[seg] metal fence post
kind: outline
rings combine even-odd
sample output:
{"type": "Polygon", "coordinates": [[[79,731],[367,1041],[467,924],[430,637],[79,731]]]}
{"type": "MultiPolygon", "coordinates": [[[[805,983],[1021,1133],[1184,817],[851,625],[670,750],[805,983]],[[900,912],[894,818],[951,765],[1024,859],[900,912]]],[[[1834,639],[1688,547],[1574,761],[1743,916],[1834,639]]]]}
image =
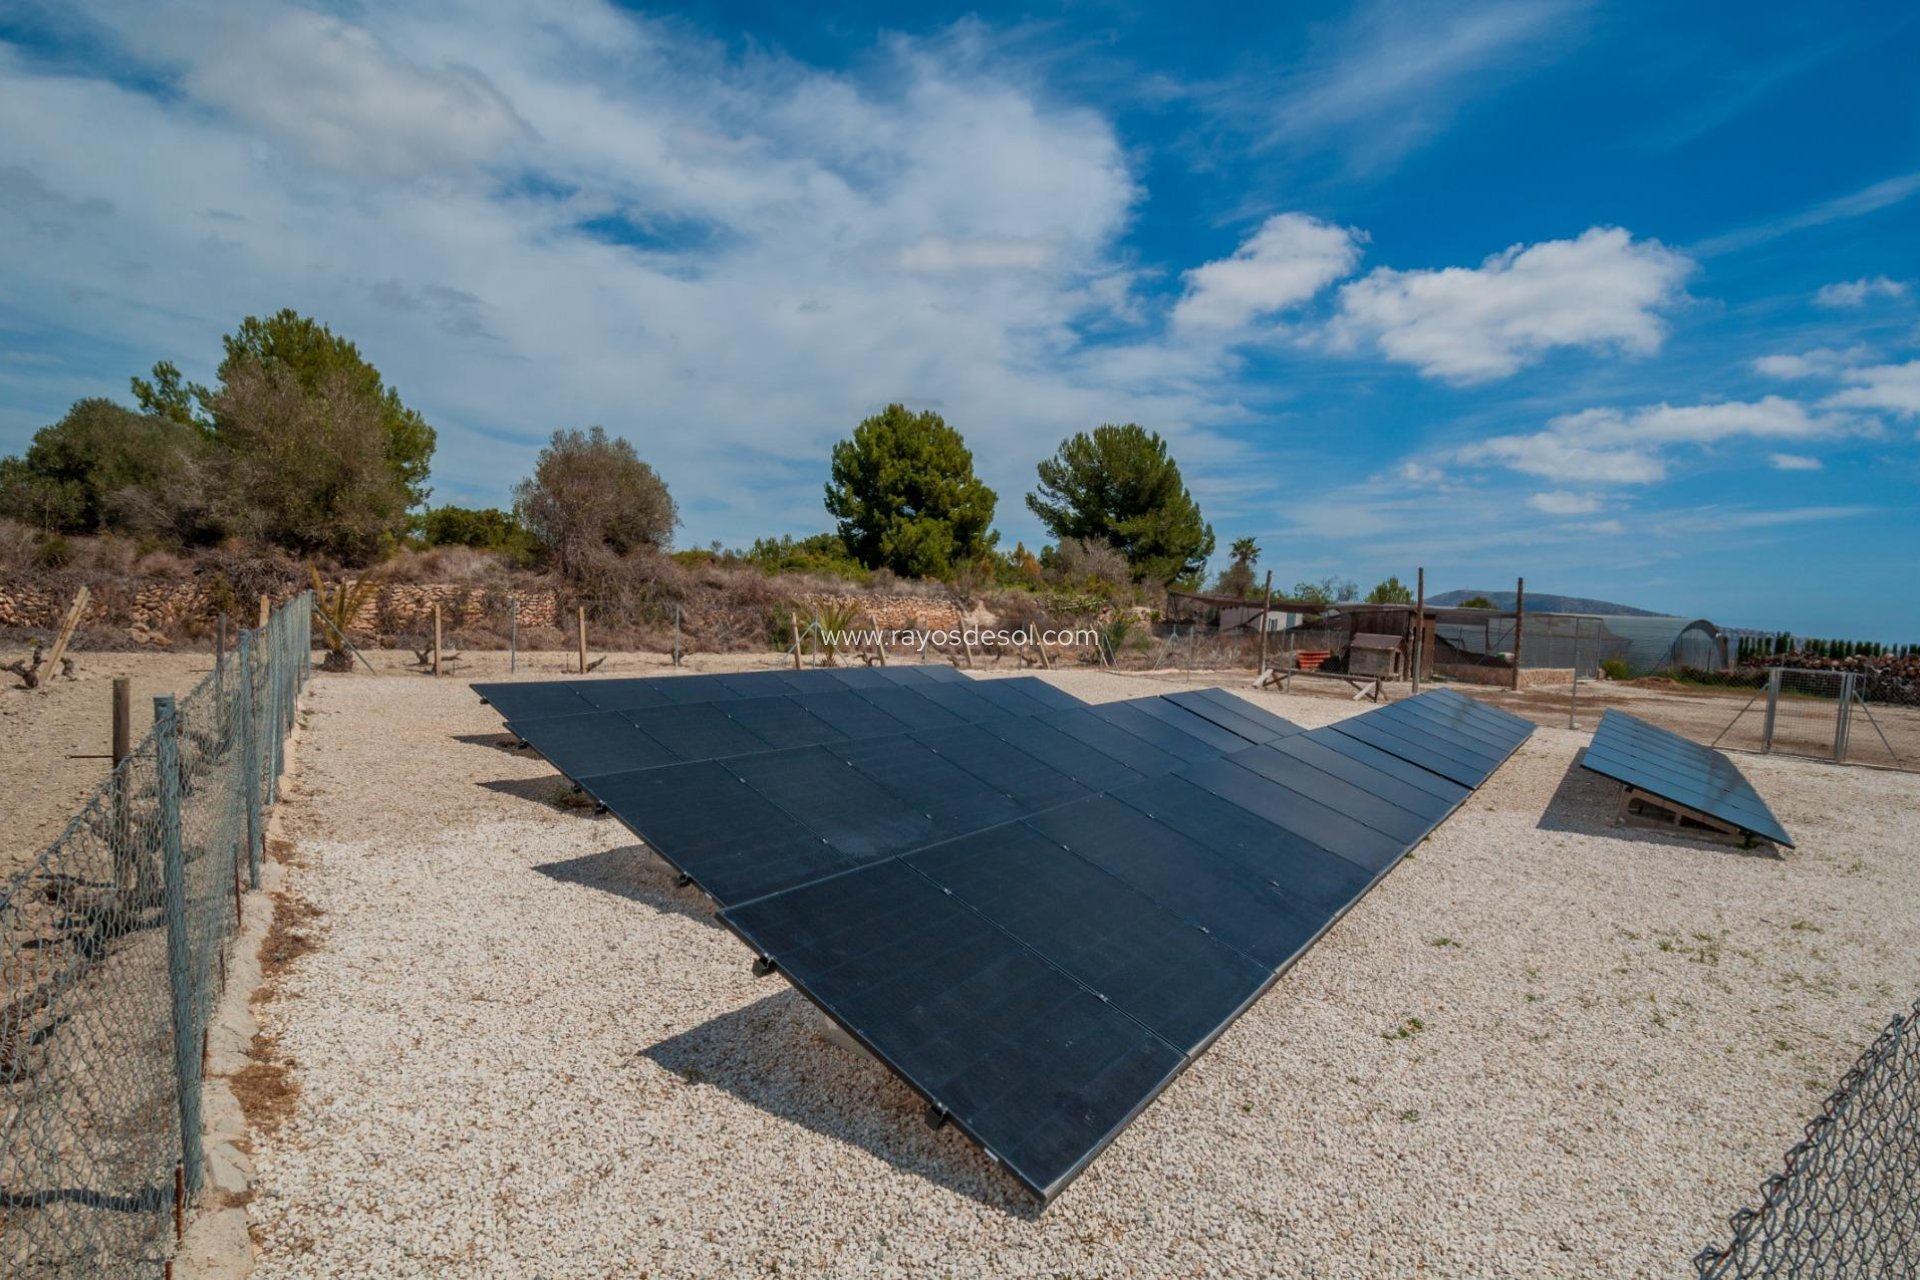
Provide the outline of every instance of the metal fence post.
{"type": "Polygon", "coordinates": [[[282,732],[283,667],[280,638],[275,625],[276,620],[270,617],[267,630],[268,666],[266,683],[269,691],[269,741],[264,745],[267,763],[266,802],[270,807],[278,801],[278,779],[282,762],[281,746],[282,732]]]}
{"type": "Polygon", "coordinates": [[[518,602],[517,597],[510,599],[510,674],[517,670],[517,638],[518,602]]]}
{"type": "Polygon", "coordinates": [[[1764,719],[1762,753],[1770,753],[1772,749],[1778,701],[1781,689],[1783,669],[1776,665],[1770,671],[1767,689],[1767,706],[1764,719]]]}
{"type": "Polygon", "coordinates": [[[163,880],[163,896],[177,1098],[183,1168],[189,1197],[198,1192],[204,1172],[200,1133],[201,1038],[195,1023],[191,951],[188,934],[176,704],[172,695],[154,699],[155,723],[154,733],[163,880]]]}
{"type": "Polygon", "coordinates": [[[261,887],[261,859],[263,840],[260,788],[261,763],[258,747],[258,734],[253,702],[254,676],[252,632],[241,631],[238,641],[239,687],[235,714],[241,731],[240,753],[243,778],[243,805],[245,812],[249,887],[256,890],[261,887]]]}
{"type": "Polygon", "coordinates": [[[1856,672],[1842,672],[1836,716],[1834,757],[1836,762],[1845,764],[1850,746],[1850,730],[1851,708],[1855,690],[1856,672]]]}

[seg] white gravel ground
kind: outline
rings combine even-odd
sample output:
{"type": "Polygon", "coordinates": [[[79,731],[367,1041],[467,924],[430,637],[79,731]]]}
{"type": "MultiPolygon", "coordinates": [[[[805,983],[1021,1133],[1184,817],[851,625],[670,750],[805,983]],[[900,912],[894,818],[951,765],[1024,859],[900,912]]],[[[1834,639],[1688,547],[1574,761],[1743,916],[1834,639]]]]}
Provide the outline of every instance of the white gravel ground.
{"type": "MultiPolygon", "coordinates": [[[[456,680],[319,677],[286,823],[299,851],[288,887],[325,911],[323,946],[300,961],[264,1020],[296,1064],[303,1095],[287,1128],[259,1139],[254,1221],[263,1277],[932,1276],[1681,1276],[1797,1137],[1800,1124],[1880,1025],[1920,990],[1920,778],[1760,757],[1740,761],[1803,847],[1781,860],[1614,826],[1608,785],[1573,766],[1587,735],[1546,728],[1295,967],[1042,1215],[961,1134],[926,1129],[916,1099],[882,1070],[822,1042],[811,1009],[777,978],[753,979],[747,952],[616,823],[552,808],[555,776],[538,761],[500,749],[499,721],[456,680]]],[[[1139,678],[1063,672],[1055,682],[1087,699],[1135,696],[1154,688],[1139,678]]],[[[1320,724],[1356,709],[1339,699],[1249,694],[1301,723],[1320,724]]]]}

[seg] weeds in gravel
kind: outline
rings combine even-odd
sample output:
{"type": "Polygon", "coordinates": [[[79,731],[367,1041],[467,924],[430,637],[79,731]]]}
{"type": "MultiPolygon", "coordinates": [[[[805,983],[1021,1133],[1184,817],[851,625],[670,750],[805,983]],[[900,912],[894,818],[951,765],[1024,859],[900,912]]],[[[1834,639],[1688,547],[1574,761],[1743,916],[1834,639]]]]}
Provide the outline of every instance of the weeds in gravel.
{"type": "Polygon", "coordinates": [[[1421,1114],[1419,1110],[1415,1108],[1410,1108],[1399,1111],[1398,1119],[1404,1123],[1412,1123],[1418,1121],[1421,1114]]]}
{"type": "Polygon", "coordinates": [[[1405,1018],[1391,1030],[1382,1033],[1382,1038],[1389,1041],[1408,1040],[1422,1032],[1425,1028],[1424,1021],[1417,1017],[1410,1016],[1405,1018]]]}
{"type": "Polygon", "coordinates": [[[1442,935],[1429,940],[1429,945],[1438,948],[1449,948],[1460,949],[1463,945],[1449,936],[1442,935]]]}
{"type": "Polygon", "coordinates": [[[569,783],[557,781],[548,797],[548,803],[553,807],[564,812],[589,812],[597,808],[596,803],[592,798],[569,783]]]}

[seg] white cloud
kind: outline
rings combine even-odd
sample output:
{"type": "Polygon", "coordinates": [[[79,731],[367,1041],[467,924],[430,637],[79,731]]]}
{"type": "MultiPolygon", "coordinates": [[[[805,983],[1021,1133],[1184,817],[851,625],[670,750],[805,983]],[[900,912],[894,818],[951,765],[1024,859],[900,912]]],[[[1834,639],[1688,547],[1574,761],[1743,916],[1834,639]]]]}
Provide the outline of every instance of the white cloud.
{"type": "Polygon", "coordinates": [[[1859,308],[1873,297],[1896,298],[1906,295],[1908,288],[1906,283],[1894,280],[1884,275],[1829,284],[1818,290],[1814,297],[1816,305],[1831,308],[1859,308]]]}
{"type": "Polygon", "coordinates": [[[28,175],[36,202],[0,201],[0,329],[87,335],[97,394],[162,357],[206,380],[224,334],[243,316],[292,305],[350,335],[442,433],[434,480],[441,501],[497,501],[552,428],[598,422],[630,438],[676,487],[692,541],[823,527],[819,490],[828,445],[892,398],[938,409],[963,431],[1014,522],[1035,461],[1066,434],[1109,419],[1147,421],[1171,439],[1204,502],[1211,477],[1241,470],[1237,446],[1208,427],[1246,416],[1216,354],[1151,346],[1134,357],[1081,336],[1128,320],[1139,298],[1121,240],[1140,192],[1111,121],[999,73],[960,36],[886,43],[859,78],[760,54],[745,57],[610,6],[447,2],[423,17],[404,6],[362,6],[346,21],[274,4],[191,10],[195,30],[236,30],[243,45],[163,39],[149,7],[97,0],[79,6],[113,46],[90,66],[141,69],[129,82],[43,67],[0,45],[0,117],[37,125],[0,131],[0,175],[28,175]],[[45,207],[93,209],[99,216],[47,218],[45,207]],[[264,69],[222,67],[241,48],[264,69]],[[270,79],[299,107],[276,105],[263,88],[270,79]]]}
{"type": "Polygon", "coordinates": [[[1552,431],[1533,434],[1497,437],[1463,448],[1456,455],[1460,461],[1472,464],[1495,464],[1552,481],[1610,484],[1650,484],[1666,478],[1666,463],[1651,450],[1594,448],[1552,431]]]}
{"type": "Polygon", "coordinates": [[[1863,344],[1843,351],[1831,348],[1818,348],[1797,354],[1780,354],[1761,357],[1754,361],[1755,370],[1764,375],[1786,379],[1800,379],[1833,375],[1864,358],[1869,351],[1863,344]]]}
{"type": "Polygon", "coordinates": [[[1299,150],[1344,145],[1352,162],[1365,169],[1388,164],[1444,128],[1467,98],[1487,93],[1528,68],[1541,66],[1555,46],[1571,44],[1584,0],[1500,0],[1468,6],[1414,8],[1377,1],[1356,6],[1344,21],[1321,28],[1309,52],[1282,71],[1267,71],[1241,79],[1213,105],[1251,123],[1265,145],[1299,150]]]}
{"type": "Polygon", "coordinates": [[[1526,500],[1529,507],[1546,514],[1557,516],[1570,516],[1591,514],[1601,510],[1602,502],[1598,496],[1567,491],[1549,491],[1533,494],[1526,500]]]}
{"type": "Polygon", "coordinates": [[[1456,458],[1467,463],[1496,465],[1561,483],[1642,484],[1664,480],[1670,467],[1669,451],[1678,446],[1709,446],[1736,438],[1772,440],[1815,440],[1872,432],[1878,424],[1853,415],[1814,411],[1795,401],[1771,395],[1755,402],[1725,402],[1685,406],[1661,404],[1629,410],[1612,407],[1596,408],[1556,417],[1539,433],[1494,437],[1459,449],[1456,458]]]}
{"type": "Polygon", "coordinates": [[[1805,472],[1822,470],[1824,464],[1820,459],[1806,455],[1776,452],[1770,455],[1770,463],[1777,470],[1805,472]]]}
{"type": "Polygon", "coordinates": [[[1284,213],[1271,217],[1228,258],[1209,262],[1184,274],[1186,292],[1172,311],[1175,327],[1190,330],[1228,330],[1240,328],[1259,318],[1309,300],[1329,284],[1351,273],[1358,262],[1366,235],[1353,229],[1340,227],[1300,213],[1284,213]]]}
{"type": "Polygon", "coordinates": [[[1920,414],[1920,358],[1903,363],[1851,368],[1842,371],[1839,376],[1842,381],[1853,385],[1829,397],[1821,403],[1829,407],[1888,411],[1907,418],[1920,414]]]}
{"type": "Polygon", "coordinates": [[[1373,343],[1390,359],[1412,364],[1426,374],[1458,383],[1473,383],[1510,375],[1554,347],[1613,349],[1632,354],[1650,354],[1659,348],[1666,328],[1659,312],[1679,301],[1693,262],[1653,240],[1636,241],[1624,229],[1595,227],[1575,239],[1512,247],[1474,268],[1403,271],[1380,268],[1341,289],[1332,335],[1337,348],[1373,343]]]}

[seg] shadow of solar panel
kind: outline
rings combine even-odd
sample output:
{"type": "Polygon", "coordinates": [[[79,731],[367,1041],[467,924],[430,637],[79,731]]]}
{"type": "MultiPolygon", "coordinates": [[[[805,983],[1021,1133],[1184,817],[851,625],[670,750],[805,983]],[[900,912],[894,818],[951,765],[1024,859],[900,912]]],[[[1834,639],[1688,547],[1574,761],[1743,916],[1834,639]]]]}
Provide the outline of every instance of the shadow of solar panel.
{"type": "Polygon", "coordinates": [[[596,708],[572,690],[560,684],[546,682],[536,683],[493,682],[469,685],[483,701],[508,721],[524,719],[528,720],[591,712],[596,708]]]}
{"type": "Polygon", "coordinates": [[[1059,1191],[1186,1063],[1183,1054],[898,859],[724,911],[722,919],[761,955],[774,956],[790,981],[1044,1199],[1059,1191]]]}
{"type": "MultiPolygon", "coordinates": [[[[1116,790],[1111,798],[1148,816],[1278,890],[1322,912],[1333,913],[1363,889],[1373,874],[1366,868],[1334,855],[1306,838],[1270,822],[1180,777],[1168,775],[1116,790]]],[[[1057,835],[1050,815],[1041,814],[1030,820],[1036,827],[1057,835]]]]}
{"type": "Polygon", "coordinates": [[[1148,713],[1132,700],[1095,705],[1088,708],[1092,715],[1185,762],[1194,762],[1217,757],[1222,752],[1219,748],[1148,713]]]}
{"type": "Polygon", "coordinates": [[[528,742],[560,773],[576,780],[587,775],[657,767],[676,762],[681,758],[638,728],[622,712],[604,711],[508,723],[509,728],[528,742]]]}
{"type": "Polygon", "coordinates": [[[867,861],[928,843],[935,838],[933,820],[851,766],[824,745],[744,756],[726,761],[723,766],[747,783],[757,794],[786,812],[854,862],[867,861]]]}
{"type": "Polygon", "coordinates": [[[1608,709],[1581,761],[1584,768],[1725,823],[1750,836],[1759,836],[1791,848],[1795,843],[1743,774],[1723,754],[1616,710],[1608,709]]]}
{"type": "Polygon", "coordinates": [[[1187,922],[1169,914],[1134,887],[1021,823],[982,831],[914,853],[905,860],[1002,929],[1183,1052],[1194,1052],[1206,1042],[1269,981],[1272,972],[1187,922]]]}
{"type": "Polygon", "coordinates": [[[1141,712],[1199,740],[1218,754],[1234,751],[1249,745],[1251,740],[1164,697],[1132,700],[1125,705],[1137,707],[1141,712]]]}
{"type": "Polygon", "coordinates": [[[932,822],[934,840],[942,840],[1017,818],[1026,811],[1012,799],[912,737],[888,737],[833,744],[827,749],[932,822]]]}
{"type": "Polygon", "coordinates": [[[767,750],[769,745],[729,716],[720,703],[690,703],[679,705],[633,709],[623,713],[638,727],[684,761],[703,760],[767,750]]]}
{"type": "Polygon", "coordinates": [[[858,864],[716,762],[706,761],[581,779],[583,789],[717,901],[742,901],[847,869],[858,864]]]}
{"type": "Polygon", "coordinates": [[[1039,717],[1005,716],[980,724],[983,729],[1091,791],[1105,791],[1140,779],[1143,775],[1112,757],[1062,732],[1039,717]]]}
{"type": "Polygon", "coordinates": [[[1218,689],[1205,689],[1167,694],[1164,698],[1232,732],[1249,742],[1264,743],[1303,732],[1300,727],[1258,706],[1218,689]]]}
{"type": "MultiPolygon", "coordinates": [[[[1339,909],[1365,888],[1369,878],[1363,869],[1316,849],[1288,855],[1264,848],[1275,843],[1267,832],[1255,833],[1253,843],[1262,847],[1261,866],[1282,876],[1280,882],[1248,866],[1246,860],[1210,849],[1115,796],[1097,796],[1034,815],[1023,824],[1123,881],[1190,926],[1200,929],[1271,972],[1283,967],[1311,941],[1339,909]]],[[[1245,812],[1184,782],[1176,784],[1193,792],[1186,815],[1206,820],[1219,810],[1231,810],[1227,822],[1245,812]]]]}
{"type": "Polygon", "coordinates": [[[838,740],[845,735],[813,715],[792,698],[781,696],[771,697],[757,696],[724,703],[720,709],[727,718],[745,729],[771,749],[782,749],[838,740]]]}
{"type": "Polygon", "coordinates": [[[1187,766],[1176,775],[1302,837],[1310,843],[1375,873],[1391,865],[1405,852],[1407,845],[1312,797],[1313,771],[1297,762],[1288,785],[1244,767],[1229,757],[1187,766]]]}

